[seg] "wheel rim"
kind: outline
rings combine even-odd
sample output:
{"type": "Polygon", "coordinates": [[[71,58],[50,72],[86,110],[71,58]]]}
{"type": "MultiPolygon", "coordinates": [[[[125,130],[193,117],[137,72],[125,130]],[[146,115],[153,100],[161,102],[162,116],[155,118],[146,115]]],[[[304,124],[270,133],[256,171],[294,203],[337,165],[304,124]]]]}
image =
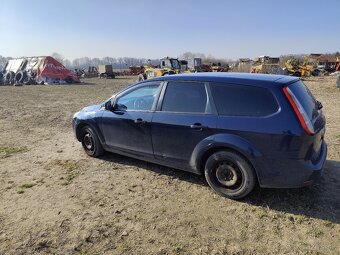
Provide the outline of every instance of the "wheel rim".
{"type": "Polygon", "coordinates": [[[242,172],[238,166],[232,162],[228,161],[223,161],[218,164],[215,169],[216,184],[218,184],[218,186],[232,190],[236,190],[240,188],[242,186],[243,180],[243,176],[242,172]]]}
{"type": "Polygon", "coordinates": [[[87,132],[84,136],[83,141],[84,146],[86,150],[91,151],[95,150],[94,149],[94,140],[92,134],[88,133],[87,132]]]}

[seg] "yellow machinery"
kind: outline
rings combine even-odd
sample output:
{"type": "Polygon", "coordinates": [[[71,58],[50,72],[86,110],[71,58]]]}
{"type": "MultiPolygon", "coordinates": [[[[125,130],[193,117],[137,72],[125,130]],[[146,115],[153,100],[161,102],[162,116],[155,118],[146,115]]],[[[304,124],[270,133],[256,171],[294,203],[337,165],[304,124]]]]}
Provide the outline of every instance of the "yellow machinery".
{"type": "Polygon", "coordinates": [[[298,64],[300,63],[294,58],[292,58],[286,61],[285,66],[289,74],[289,75],[301,77],[302,76],[306,77],[304,76],[318,75],[316,74],[320,72],[317,68],[317,62],[321,55],[322,54],[310,54],[309,56],[305,56],[304,55],[302,64],[298,64]]]}
{"type": "Polygon", "coordinates": [[[263,56],[258,57],[260,58],[255,59],[255,62],[251,69],[251,72],[254,73],[275,74],[281,73],[279,72],[281,71],[280,64],[280,59],[275,57],[263,56]]]}
{"type": "Polygon", "coordinates": [[[162,76],[167,75],[177,74],[181,72],[181,69],[179,60],[175,58],[171,58],[167,57],[160,60],[160,66],[155,67],[150,65],[148,65],[144,66],[144,69],[142,73],[138,75],[138,81],[140,81],[148,79],[162,76]]]}

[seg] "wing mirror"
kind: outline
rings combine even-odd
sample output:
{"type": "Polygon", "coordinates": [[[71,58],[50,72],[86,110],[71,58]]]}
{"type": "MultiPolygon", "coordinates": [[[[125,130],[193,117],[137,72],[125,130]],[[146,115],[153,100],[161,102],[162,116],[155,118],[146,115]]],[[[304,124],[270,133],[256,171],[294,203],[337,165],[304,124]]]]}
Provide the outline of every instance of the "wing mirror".
{"type": "Polygon", "coordinates": [[[105,110],[112,111],[113,111],[114,107],[113,102],[112,100],[109,100],[105,103],[104,108],[105,106],[105,110]]]}
{"type": "Polygon", "coordinates": [[[128,108],[125,105],[116,103],[114,99],[112,99],[108,101],[105,104],[105,110],[111,111],[114,112],[119,111],[117,112],[121,111],[124,111],[128,108]]]}

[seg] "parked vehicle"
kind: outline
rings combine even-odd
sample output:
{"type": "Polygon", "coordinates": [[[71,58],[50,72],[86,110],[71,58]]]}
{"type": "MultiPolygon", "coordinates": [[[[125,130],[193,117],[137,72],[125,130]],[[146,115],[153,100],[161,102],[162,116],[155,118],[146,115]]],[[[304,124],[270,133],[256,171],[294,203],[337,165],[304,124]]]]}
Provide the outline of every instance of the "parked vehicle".
{"type": "Polygon", "coordinates": [[[293,58],[292,58],[286,61],[285,66],[286,69],[289,75],[300,77],[307,77],[312,75],[314,76],[318,76],[320,72],[321,71],[317,68],[317,64],[319,57],[320,59],[321,54],[310,54],[309,56],[305,56],[303,57],[303,61],[301,64],[297,59],[293,58]]]}
{"type": "Polygon", "coordinates": [[[281,188],[300,187],[313,183],[320,176],[327,153],[327,147],[324,140],[325,128],[325,118],[321,110],[322,104],[316,100],[308,89],[298,77],[275,75],[228,73],[197,73],[165,76],[145,81],[132,85],[101,104],[86,107],[73,116],[73,126],[76,138],[81,142],[86,153],[91,156],[98,158],[105,150],[198,174],[204,174],[209,185],[219,194],[234,199],[242,198],[251,192],[257,183],[261,187],[281,188]]]}
{"type": "Polygon", "coordinates": [[[97,71],[99,78],[113,78],[111,79],[115,78],[116,74],[113,71],[112,65],[99,65],[98,68],[98,73],[97,71]]]}
{"type": "Polygon", "coordinates": [[[170,75],[175,74],[177,74],[181,72],[181,68],[179,60],[176,58],[171,58],[168,57],[160,59],[160,65],[158,66],[154,66],[148,65],[144,66],[144,67],[142,71],[143,72],[138,75],[138,81],[141,81],[153,78],[170,75]]]}
{"type": "Polygon", "coordinates": [[[255,73],[274,74],[282,74],[282,70],[280,66],[280,58],[276,57],[265,56],[261,56],[257,58],[256,58],[255,62],[252,67],[251,72],[251,73],[255,73]]]}

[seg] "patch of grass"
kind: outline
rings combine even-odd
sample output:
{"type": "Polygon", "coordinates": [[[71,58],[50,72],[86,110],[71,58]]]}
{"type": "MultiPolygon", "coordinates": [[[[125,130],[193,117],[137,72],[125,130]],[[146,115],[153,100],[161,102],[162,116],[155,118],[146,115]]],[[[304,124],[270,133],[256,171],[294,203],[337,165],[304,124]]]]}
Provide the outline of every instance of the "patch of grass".
{"type": "Polygon", "coordinates": [[[68,171],[72,171],[77,170],[80,166],[81,165],[79,161],[71,160],[55,160],[51,162],[52,165],[59,166],[63,168],[68,171]]]}
{"type": "Polygon", "coordinates": [[[39,179],[35,182],[38,184],[44,184],[45,182],[43,178],[39,179]]]}
{"type": "Polygon", "coordinates": [[[67,173],[66,178],[62,178],[65,180],[62,184],[63,185],[69,185],[72,181],[75,178],[81,173],[77,171],[72,171],[67,173]]]}
{"type": "Polygon", "coordinates": [[[50,163],[50,164],[56,166],[58,166],[65,170],[66,170],[66,176],[61,177],[60,179],[65,181],[61,184],[64,185],[69,185],[73,180],[75,178],[82,173],[78,170],[80,169],[82,165],[80,161],[72,160],[55,160],[50,163]]]}
{"type": "MultiPolygon", "coordinates": [[[[34,245],[34,250],[38,252],[43,250],[49,248],[51,244],[51,242],[47,240],[37,240],[34,245]]],[[[49,253],[48,251],[45,252],[49,253]]]]}
{"type": "Polygon", "coordinates": [[[297,224],[301,224],[305,222],[308,222],[310,220],[309,217],[308,217],[304,215],[296,215],[298,216],[294,216],[295,223],[297,224]]]}
{"type": "Polygon", "coordinates": [[[25,189],[31,188],[37,184],[34,183],[24,183],[26,184],[22,184],[20,187],[20,188],[25,189]]]}
{"type": "Polygon", "coordinates": [[[324,254],[322,252],[314,250],[309,250],[305,253],[308,255],[319,255],[324,254]]]}
{"type": "Polygon", "coordinates": [[[79,255],[87,255],[88,253],[87,249],[82,249],[79,253],[79,255]]]}
{"type": "Polygon", "coordinates": [[[23,194],[24,192],[24,190],[18,190],[17,193],[19,194],[23,194]]]}
{"type": "Polygon", "coordinates": [[[334,224],[332,222],[328,221],[324,221],[323,224],[325,227],[329,227],[330,228],[334,226],[334,224]]]}
{"type": "Polygon", "coordinates": [[[268,217],[268,213],[262,210],[255,213],[255,214],[257,218],[262,219],[266,217],[268,217]]]}
{"type": "Polygon", "coordinates": [[[0,159],[8,158],[9,157],[15,154],[20,153],[26,152],[28,151],[27,147],[18,147],[10,146],[6,146],[4,147],[0,147],[0,159]]]}
{"type": "Polygon", "coordinates": [[[321,230],[313,228],[313,229],[310,230],[306,233],[309,235],[313,237],[318,238],[322,236],[324,234],[321,230]]]}
{"type": "Polygon", "coordinates": [[[183,254],[184,252],[184,248],[181,246],[175,246],[177,247],[173,247],[173,252],[174,250],[175,254],[183,254]]]}

